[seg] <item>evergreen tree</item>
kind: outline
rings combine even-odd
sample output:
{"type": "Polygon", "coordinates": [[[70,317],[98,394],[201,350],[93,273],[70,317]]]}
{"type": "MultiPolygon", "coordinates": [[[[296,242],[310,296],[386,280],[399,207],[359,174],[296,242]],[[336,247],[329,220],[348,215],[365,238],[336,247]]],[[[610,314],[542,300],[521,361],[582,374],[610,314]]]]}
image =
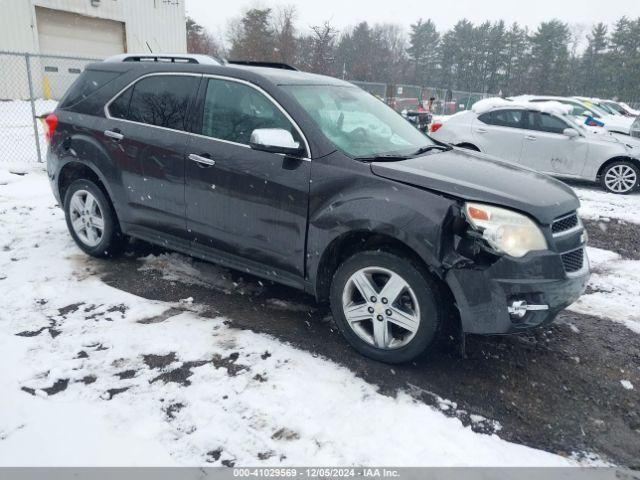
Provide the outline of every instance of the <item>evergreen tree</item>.
{"type": "Polygon", "coordinates": [[[271,21],[271,9],[259,9],[255,8],[247,11],[242,18],[232,33],[230,54],[230,58],[241,60],[268,61],[274,60],[275,44],[275,35],[270,23],[271,21]]]}
{"type": "Polygon", "coordinates": [[[418,85],[423,85],[434,79],[437,70],[438,52],[438,48],[440,36],[434,23],[429,19],[425,22],[421,19],[416,23],[411,25],[409,37],[409,47],[407,51],[408,56],[413,65],[412,67],[413,73],[411,78],[412,82],[418,85]]]}
{"type": "Polygon", "coordinates": [[[558,20],[552,20],[548,22],[542,22],[531,38],[531,93],[562,95],[572,93],[567,90],[568,74],[569,48],[570,31],[566,24],[558,20]]]}

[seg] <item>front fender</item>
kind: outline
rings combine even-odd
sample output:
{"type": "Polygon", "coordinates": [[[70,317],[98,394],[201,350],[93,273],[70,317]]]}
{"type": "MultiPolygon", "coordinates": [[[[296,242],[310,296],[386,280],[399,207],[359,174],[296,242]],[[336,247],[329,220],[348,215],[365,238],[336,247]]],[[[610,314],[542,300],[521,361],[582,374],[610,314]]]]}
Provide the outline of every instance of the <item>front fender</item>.
{"type": "Polygon", "coordinates": [[[362,186],[352,182],[337,195],[316,196],[312,194],[312,198],[326,198],[330,199],[313,207],[310,212],[306,269],[308,278],[312,285],[316,285],[321,274],[320,270],[327,261],[327,255],[334,254],[332,247],[351,234],[377,234],[392,238],[415,252],[432,271],[440,276],[444,274],[442,270],[442,259],[445,248],[443,244],[449,236],[442,234],[453,206],[457,203],[454,200],[414,187],[375,177],[369,177],[362,186]]]}

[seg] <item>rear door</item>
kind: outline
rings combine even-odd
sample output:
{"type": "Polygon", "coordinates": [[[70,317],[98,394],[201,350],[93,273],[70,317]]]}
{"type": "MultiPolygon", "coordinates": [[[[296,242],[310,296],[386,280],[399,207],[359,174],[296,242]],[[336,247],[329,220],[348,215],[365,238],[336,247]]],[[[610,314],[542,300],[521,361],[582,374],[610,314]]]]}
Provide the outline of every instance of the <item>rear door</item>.
{"type": "Polygon", "coordinates": [[[587,140],[581,136],[573,138],[564,135],[564,130],[572,127],[561,118],[547,113],[530,111],[527,115],[526,129],[521,159],[521,163],[526,166],[535,170],[556,175],[579,175],[585,164],[589,148],[587,140]]]}
{"type": "Polygon", "coordinates": [[[505,109],[503,110],[496,110],[482,114],[473,122],[472,129],[472,133],[475,144],[479,147],[482,152],[495,156],[505,161],[518,164],[524,139],[523,123],[526,111],[515,109],[505,109]]]}
{"type": "Polygon", "coordinates": [[[185,150],[189,135],[186,131],[189,110],[194,102],[201,76],[184,74],[152,74],[137,81],[107,105],[108,116],[99,126],[105,147],[116,164],[116,171],[121,175],[123,194],[128,203],[128,221],[138,226],[185,238],[186,230],[184,188],[185,150]]]}
{"type": "Polygon", "coordinates": [[[254,150],[248,146],[251,134],[257,128],[285,128],[301,141],[301,134],[288,115],[264,92],[250,84],[232,79],[204,77],[198,104],[198,136],[192,137],[187,148],[186,190],[187,225],[196,249],[211,249],[218,253],[226,254],[231,261],[256,262],[256,268],[264,268],[273,275],[284,275],[299,278],[304,276],[304,262],[311,161],[307,158],[293,158],[278,154],[254,150]]]}

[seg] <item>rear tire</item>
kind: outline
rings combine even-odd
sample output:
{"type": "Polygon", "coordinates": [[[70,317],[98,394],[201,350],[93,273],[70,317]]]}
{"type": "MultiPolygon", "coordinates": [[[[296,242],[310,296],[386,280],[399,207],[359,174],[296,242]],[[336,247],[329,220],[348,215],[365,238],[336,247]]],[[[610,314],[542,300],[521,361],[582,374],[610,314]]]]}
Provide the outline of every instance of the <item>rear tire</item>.
{"type": "Polygon", "coordinates": [[[112,203],[100,188],[93,181],[81,179],[73,182],[67,189],[64,200],[64,209],[67,226],[72,237],[79,248],[89,255],[100,258],[112,257],[122,252],[126,243],[125,238],[121,231],[112,203]]]}
{"type": "Polygon", "coordinates": [[[347,341],[360,353],[372,359],[391,364],[408,362],[425,353],[433,343],[443,318],[438,285],[427,273],[402,256],[391,253],[378,251],[366,251],[355,254],[339,266],[332,280],[330,297],[333,316],[340,331],[347,341]]]}
{"type": "Polygon", "coordinates": [[[624,195],[632,193],[637,188],[640,177],[640,171],[636,165],[629,161],[620,160],[610,163],[603,171],[600,178],[601,185],[604,190],[611,193],[624,195]]]}

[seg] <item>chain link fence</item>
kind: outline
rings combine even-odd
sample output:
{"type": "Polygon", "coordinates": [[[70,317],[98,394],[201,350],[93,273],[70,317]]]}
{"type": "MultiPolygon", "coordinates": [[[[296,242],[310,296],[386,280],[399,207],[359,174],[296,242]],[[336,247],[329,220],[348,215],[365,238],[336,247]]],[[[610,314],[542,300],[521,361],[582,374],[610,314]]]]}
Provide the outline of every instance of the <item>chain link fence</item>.
{"type": "Polygon", "coordinates": [[[46,148],[43,125],[39,118],[54,110],[59,100],[87,65],[101,59],[29,54],[28,53],[0,52],[0,127],[0,165],[22,165],[44,161],[46,148]]]}
{"type": "Polygon", "coordinates": [[[434,115],[450,115],[462,110],[468,110],[475,103],[481,99],[496,96],[495,94],[454,90],[403,84],[392,84],[356,81],[351,80],[352,83],[381,99],[398,111],[409,110],[415,110],[421,105],[425,108],[429,108],[434,115]]]}

